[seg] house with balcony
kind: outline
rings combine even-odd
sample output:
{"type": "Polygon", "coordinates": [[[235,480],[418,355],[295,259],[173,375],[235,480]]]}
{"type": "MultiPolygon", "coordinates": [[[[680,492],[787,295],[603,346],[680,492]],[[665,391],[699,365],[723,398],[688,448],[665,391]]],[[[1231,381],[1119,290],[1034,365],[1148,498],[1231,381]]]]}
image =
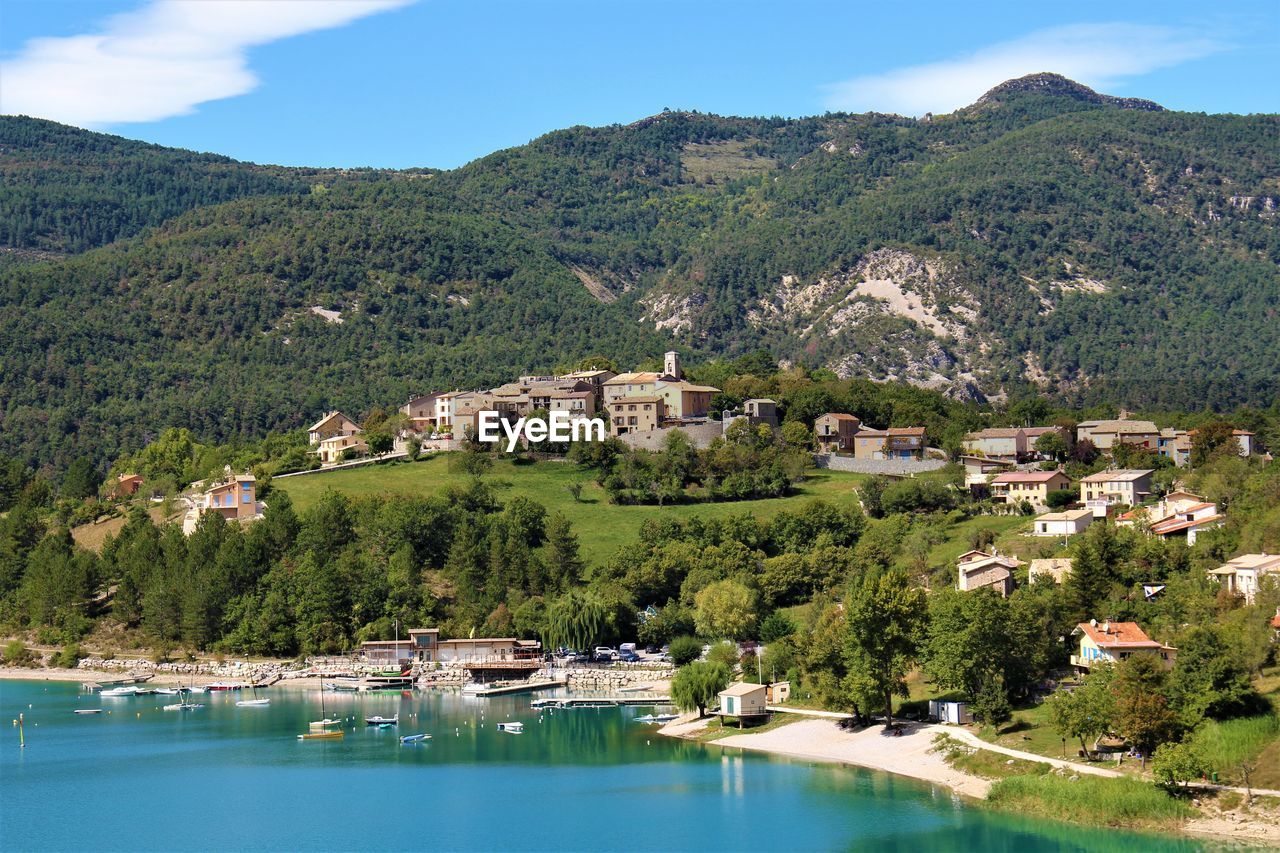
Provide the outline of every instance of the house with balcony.
{"type": "Polygon", "coordinates": [[[815,436],[819,449],[824,452],[853,452],[855,436],[861,427],[861,420],[854,415],[843,413],[826,413],[815,419],[815,436]]]}
{"type": "Polygon", "coordinates": [[[1273,578],[1274,582],[1280,584],[1280,555],[1261,553],[1239,555],[1208,573],[1213,576],[1230,592],[1241,595],[1250,606],[1256,602],[1256,595],[1268,578],[1273,578]]]}
{"type": "Polygon", "coordinates": [[[368,455],[368,446],[361,432],[353,434],[331,436],[322,440],[314,451],[323,465],[334,465],[351,456],[368,455]]]}
{"type": "Polygon", "coordinates": [[[1084,477],[1080,482],[1080,499],[1086,507],[1092,510],[1096,518],[1105,518],[1114,506],[1137,506],[1153,494],[1152,476],[1155,470],[1145,469],[1112,469],[1084,477]]]}
{"type": "Polygon", "coordinates": [[[1116,622],[1108,620],[1099,623],[1096,619],[1086,623],[1079,623],[1072,633],[1077,643],[1077,652],[1070,657],[1070,664],[1084,675],[1098,666],[1115,664],[1135,654],[1148,654],[1158,656],[1166,670],[1171,669],[1176,661],[1177,649],[1151,639],[1136,622],[1116,622]]]}
{"type": "Polygon", "coordinates": [[[1137,445],[1156,451],[1161,430],[1152,422],[1144,420],[1132,420],[1124,417],[1118,419],[1082,421],[1077,426],[1077,441],[1088,439],[1100,450],[1106,451],[1121,443],[1137,445]]]}
{"type": "Polygon", "coordinates": [[[340,411],[335,410],[328,413],[308,429],[309,442],[312,446],[319,445],[324,439],[339,436],[345,436],[357,434],[362,431],[359,425],[340,411]]]}
{"type": "Polygon", "coordinates": [[[1009,504],[1017,504],[1024,500],[1038,508],[1047,508],[1048,494],[1053,491],[1059,491],[1070,488],[1072,481],[1063,471],[1009,471],[995,476],[990,482],[992,500],[1009,504]]]}
{"type": "Polygon", "coordinates": [[[923,459],[926,442],[925,427],[911,427],[907,428],[892,428],[884,430],[860,429],[854,435],[854,454],[857,459],[891,460],[896,459],[923,459]]]}
{"type": "Polygon", "coordinates": [[[256,478],[250,473],[235,475],[228,469],[223,478],[206,486],[202,492],[191,499],[189,508],[183,519],[183,531],[185,535],[192,535],[204,515],[212,513],[219,515],[229,522],[248,523],[261,517],[264,507],[256,500],[256,478]]]}
{"type": "Polygon", "coordinates": [[[1146,526],[1146,530],[1152,535],[1164,538],[1172,537],[1185,538],[1188,545],[1194,545],[1199,532],[1218,527],[1225,523],[1225,517],[1219,513],[1216,503],[1205,501],[1202,497],[1183,491],[1177,491],[1166,496],[1157,503],[1132,509],[1116,518],[1116,526],[1132,526],[1142,521],[1146,526]]]}
{"type": "Polygon", "coordinates": [[[962,455],[959,460],[964,470],[964,484],[973,498],[980,500],[990,495],[990,480],[993,476],[1010,470],[1014,467],[1014,463],[980,456],[962,455]]]}

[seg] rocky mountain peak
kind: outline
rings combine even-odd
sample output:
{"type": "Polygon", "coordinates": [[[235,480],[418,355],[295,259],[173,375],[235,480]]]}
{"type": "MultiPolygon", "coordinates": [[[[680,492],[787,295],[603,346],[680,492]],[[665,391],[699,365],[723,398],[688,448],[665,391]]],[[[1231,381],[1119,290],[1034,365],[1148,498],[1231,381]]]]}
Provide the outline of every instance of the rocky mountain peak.
{"type": "Polygon", "coordinates": [[[974,103],[974,107],[997,105],[1019,95],[1042,95],[1068,97],[1084,102],[1126,109],[1153,111],[1162,111],[1164,107],[1152,101],[1135,98],[1124,98],[1101,94],[1086,86],[1056,73],[1041,72],[1006,81],[988,91],[974,103]]]}

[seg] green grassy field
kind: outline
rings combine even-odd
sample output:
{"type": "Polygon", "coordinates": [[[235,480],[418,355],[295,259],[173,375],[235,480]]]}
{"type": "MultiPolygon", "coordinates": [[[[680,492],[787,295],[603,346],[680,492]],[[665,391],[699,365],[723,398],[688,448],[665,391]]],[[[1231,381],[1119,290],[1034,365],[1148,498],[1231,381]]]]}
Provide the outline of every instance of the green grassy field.
{"type": "MultiPolygon", "coordinates": [[[[865,475],[827,471],[813,471],[794,495],[783,498],[714,503],[691,503],[664,507],[610,505],[604,491],[591,480],[591,473],[567,462],[541,461],[517,466],[506,460],[498,460],[484,480],[497,488],[501,500],[520,494],[568,517],[579,538],[583,557],[590,563],[602,563],[617,547],[635,542],[642,522],[658,515],[682,520],[697,515],[708,518],[748,513],[766,520],[784,509],[794,509],[816,497],[844,506],[858,503],[854,487],[865,475]],[[575,501],[567,489],[574,481],[582,484],[581,500],[575,501]]],[[[450,470],[446,456],[432,456],[418,462],[369,466],[279,479],[272,486],[288,493],[299,513],[314,504],[325,490],[331,488],[353,496],[377,494],[429,495],[437,493],[453,482],[460,482],[465,475],[450,470]]]]}

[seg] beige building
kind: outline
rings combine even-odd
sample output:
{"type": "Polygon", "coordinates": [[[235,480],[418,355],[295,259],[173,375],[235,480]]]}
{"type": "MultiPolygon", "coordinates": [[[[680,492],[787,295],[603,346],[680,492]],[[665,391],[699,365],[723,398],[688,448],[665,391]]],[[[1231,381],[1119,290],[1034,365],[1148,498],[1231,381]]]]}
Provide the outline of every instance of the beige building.
{"type": "Polygon", "coordinates": [[[1036,517],[1032,535],[1040,537],[1063,537],[1073,535],[1084,531],[1095,519],[1092,510],[1085,508],[1044,514],[1036,517]]]}
{"type": "Polygon", "coordinates": [[[617,436],[638,432],[643,432],[657,429],[662,423],[665,417],[665,400],[658,396],[637,396],[616,399],[608,404],[608,409],[611,435],[617,436]]]}
{"type": "Polygon", "coordinates": [[[368,453],[368,447],[362,434],[338,435],[323,439],[315,450],[322,464],[331,465],[343,461],[343,453],[349,449],[355,454],[363,455],[368,453]]]}
{"type": "Polygon", "coordinates": [[[764,716],[767,712],[767,701],[768,687],[763,684],[735,683],[718,694],[720,703],[719,715],[733,717],[740,719],[764,716]]]}
{"type": "Polygon", "coordinates": [[[966,434],[962,445],[965,453],[983,457],[1013,461],[1021,460],[1028,455],[1029,444],[1025,430],[1018,428],[989,428],[977,432],[966,434]]]}
{"type": "Polygon", "coordinates": [[[854,454],[857,459],[922,459],[926,443],[925,430],[922,426],[909,428],[892,428],[885,430],[859,429],[854,436],[854,454]]]}
{"type": "Polygon", "coordinates": [[[1158,441],[1160,437],[1160,429],[1151,421],[1122,418],[1111,420],[1095,420],[1082,422],[1077,425],[1077,440],[1089,439],[1099,450],[1108,450],[1120,443],[1140,445],[1154,451],[1158,451],[1158,441]]]}
{"type": "Polygon", "coordinates": [[[1084,673],[1101,664],[1115,664],[1135,654],[1149,654],[1158,656],[1167,670],[1175,664],[1177,649],[1153,640],[1134,622],[1091,621],[1087,623],[1080,623],[1072,633],[1078,640],[1077,653],[1071,656],[1070,664],[1084,673]]]}
{"type": "Polygon", "coordinates": [[[361,432],[360,426],[340,411],[331,411],[310,427],[308,431],[309,443],[314,446],[320,444],[324,439],[337,436],[344,436],[357,434],[361,432]]]}
{"type": "Polygon", "coordinates": [[[248,522],[261,517],[263,508],[256,498],[256,479],[253,474],[231,475],[228,467],[228,473],[220,480],[210,485],[191,501],[191,505],[183,520],[183,531],[186,536],[193,533],[204,515],[210,513],[218,514],[228,521],[248,522]]]}
{"type": "Polygon", "coordinates": [[[1271,555],[1264,553],[1242,555],[1234,558],[1218,568],[1208,572],[1216,577],[1225,588],[1244,597],[1246,604],[1255,604],[1257,591],[1262,588],[1266,578],[1273,577],[1280,584],[1280,555],[1271,555]]]}
{"type": "Polygon", "coordinates": [[[1073,569],[1073,560],[1069,558],[1043,558],[1030,560],[1028,571],[1028,580],[1030,585],[1039,582],[1050,582],[1058,584],[1062,584],[1073,569]]]}
{"type": "Polygon", "coordinates": [[[1117,469],[1104,471],[1083,478],[1080,482],[1080,500],[1100,518],[1107,516],[1111,507],[1120,505],[1137,506],[1152,494],[1152,480],[1153,470],[1141,469],[1117,469]]]}
{"type": "Polygon", "coordinates": [[[1010,504],[1015,504],[1026,499],[1034,507],[1046,507],[1049,492],[1069,489],[1072,483],[1071,479],[1062,471],[1011,471],[996,475],[990,482],[992,499],[1010,504]]]}
{"type": "Polygon", "coordinates": [[[992,588],[1003,597],[1008,597],[1014,589],[1013,571],[1023,564],[1018,558],[973,549],[957,558],[957,590],[964,592],[985,588],[992,588]]]}
{"type": "Polygon", "coordinates": [[[815,419],[815,435],[819,448],[826,452],[854,452],[854,437],[862,425],[860,419],[853,415],[842,413],[827,413],[815,419]]]}
{"type": "Polygon", "coordinates": [[[1188,545],[1194,545],[1200,532],[1220,526],[1225,522],[1224,516],[1219,513],[1216,503],[1206,501],[1201,497],[1185,491],[1178,491],[1169,494],[1155,504],[1130,510],[1119,516],[1115,522],[1117,526],[1131,526],[1144,518],[1149,533],[1156,536],[1185,538],[1188,545]]]}

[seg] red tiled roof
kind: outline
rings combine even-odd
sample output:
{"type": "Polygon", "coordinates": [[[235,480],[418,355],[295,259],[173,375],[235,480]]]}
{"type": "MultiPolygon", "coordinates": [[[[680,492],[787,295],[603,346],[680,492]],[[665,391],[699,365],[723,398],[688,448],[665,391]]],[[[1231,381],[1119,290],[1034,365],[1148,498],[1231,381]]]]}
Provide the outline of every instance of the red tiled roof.
{"type": "Polygon", "coordinates": [[[1187,520],[1179,518],[1167,519],[1151,526],[1151,533],[1157,535],[1164,535],[1181,531],[1222,520],[1223,516],[1219,515],[1213,515],[1201,519],[1187,520]]]}
{"type": "Polygon", "coordinates": [[[1095,625],[1089,623],[1078,623],[1078,629],[1087,635],[1101,648],[1114,648],[1118,647],[1135,648],[1163,648],[1162,644],[1153,640],[1134,622],[1112,622],[1095,625]],[[1107,632],[1102,631],[1105,625],[1107,632]]]}

